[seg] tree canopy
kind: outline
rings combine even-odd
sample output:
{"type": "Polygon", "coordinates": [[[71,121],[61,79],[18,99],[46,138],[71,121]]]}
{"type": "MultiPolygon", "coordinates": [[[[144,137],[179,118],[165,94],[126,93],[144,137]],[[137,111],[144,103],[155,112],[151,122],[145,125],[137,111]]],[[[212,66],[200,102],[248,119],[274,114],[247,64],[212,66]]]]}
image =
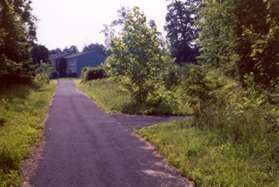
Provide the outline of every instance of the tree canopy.
{"type": "Polygon", "coordinates": [[[83,52],[93,51],[98,54],[102,55],[107,56],[107,52],[108,53],[104,45],[96,43],[91,43],[93,44],[90,44],[86,46],[83,48],[83,52]]]}
{"type": "Polygon", "coordinates": [[[199,25],[201,29],[200,37],[199,39],[201,47],[201,53],[200,60],[204,63],[209,63],[224,67],[226,72],[235,76],[239,76],[239,79],[243,82],[246,75],[248,74],[254,76],[254,81],[263,86],[273,87],[278,83],[279,61],[279,26],[278,1],[274,0],[248,0],[244,1],[240,0],[216,1],[208,1],[210,0],[204,2],[203,7],[200,13],[200,18],[199,25]]]}
{"type": "Polygon", "coordinates": [[[49,51],[45,46],[41,45],[36,45],[32,48],[31,53],[34,65],[35,64],[39,64],[41,62],[47,63],[49,60],[49,51]]]}
{"type": "Polygon", "coordinates": [[[150,81],[158,79],[165,62],[170,59],[166,59],[166,51],[157,29],[156,25],[154,21],[148,22],[145,16],[137,6],[131,10],[124,9],[124,8],[119,11],[120,19],[114,22],[114,23],[121,26],[121,32],[112,36],[110,46],[111,55],[107,59],[107,65],[111,74],[115,75],[119,75],[123,77],[122,81],[137,102],[144,102],[148,95],[152,90],[153,85],[150,81]]]}
{"type": "Polygon", "coordinates": [[[198,51],[195,39],[196,40],[198,36],[198,30],[195,25],[195,21],[197,17],[197,9],[200,5],[201,1],[199,0],[171,0],[167,8],[168,12],[166,18],[166,24],[165,28],[167,32],[167,38],[171,46],[171,51],[173,56],[176,57],[176,62],[181,63],[192,63],[196,61],[195,59],[198,55],[198,51]]]}
{"type": "Polygon", "coordinates": [[[11,0],[0,0],[0,80],[4,82],[12,82],[16,83],[21,82],[30,82],[34,74],[34,69],[32,65],[30,50],[33,43],[36,38],[36,30],[35,23],[36,19],[31,13],[31,0],[19,0],[15,1],[11,0]]]}
{"type": "Polygon", "coordinates": [[[73,45],[68,48],[67,46],[63,51],[63,53],[70,54],[78,53],[79,51],[77,46],[73,45]]]}

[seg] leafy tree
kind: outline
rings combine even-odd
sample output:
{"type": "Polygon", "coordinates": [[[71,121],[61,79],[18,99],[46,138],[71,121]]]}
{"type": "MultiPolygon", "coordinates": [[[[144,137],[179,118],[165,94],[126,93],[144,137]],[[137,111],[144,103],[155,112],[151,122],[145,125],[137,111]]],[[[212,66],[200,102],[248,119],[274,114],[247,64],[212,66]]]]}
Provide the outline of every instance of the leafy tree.
{"type": "Polygon", "coordinates": [[[27,0],[19,0],[15,1],[9,0],[0,0],[0,65],[0,78],[4,83],[11,82],[15,83],[22,82],[27,82],[31,81],[35,70],[33,66],[32,68],[31,56],[29,51],[33,42],[36,38],[36,30],[34,22],[36,19],[31,13],[31,1],[27,0]]]}
{"type": "Polygon", "coordinates": [[[42,62],[47,63],[49,60],[49,51],[45,46],[41,45],[36,45],[32,48],[31,52],[33,61],[33,63],[38,64],[42,62]]]}
{"type": "Polygon", "coordinates": [[[184,1],[180,0],[171,0],[171,1],[167,8],[168,12],[166,18],[166,24],[165,28],[167,32],[167,37],[171,45],[172,56],[176,57],[176,62],[180,63],[191,62],[195,62],[195,59],[198,54],[197,47],[195,40],[197,39],[198,34],[198,30],[195,25],[195,21],[197,17],[197,13],[196,12],[202,0],[188,0],[184,1]]]}
{"type": "Polygon", "coordinates": [[[50,52],[51,55],[62,54],[64,52],[59,48],[52,50],[50,52]]]}
{"type": "Polygon", "coordinates": [[[79,51],[77,47],[73,45],[72,46],[68,48],[66,47],[63,51],[64,53],[71,54],[78,53],[79,51]]]}
{"type": "Polygon", "coordinates": [[[160,38],[155,23],[150,24],[149,25],[145,16],[137,6],[131,10],[124,9],[124,8],[119,11],[120,19],[114,22],[114,25],[122,26],[121,32],[112,36],[110,46],[111,55],[108,57],[106,66],[111,74],[114,75],[122,76],[122,82],[124,86],[132,96],[137,103],[145,102],[149,94],[151,94],[155,86],[154,82],[158,80],[159,78],[165,63],[170,60],[166,54],[163,43],[160,38]]]}
{"type": "Polygon", "coordinates": [[[252,73],[256,82],[260,85],[266,87],[273,87],[278,83],[279,69],[279,17],[278,10],[279,2],[275,0],[251,0],[243,1],[239,0],[217,1],[212,1],[206,0],[200,13],[200,17],[199,25],[201,29],[201,33],[199,39],[201,47],[201,61],[211,63],[223,67],[228,74],[235,76],[239,75],[240,80],[245,84],[245,76],[252,73]]]}
{"type": "Polygon", "coordinates": [[[94,51],[95,51],[95,53],[102,55],[107,56],[107,52],[108,53],[104,45],[96,43],[96,44],[94,43],[89,45],[88,45],[83,48],[83,52],[94,51]]]}

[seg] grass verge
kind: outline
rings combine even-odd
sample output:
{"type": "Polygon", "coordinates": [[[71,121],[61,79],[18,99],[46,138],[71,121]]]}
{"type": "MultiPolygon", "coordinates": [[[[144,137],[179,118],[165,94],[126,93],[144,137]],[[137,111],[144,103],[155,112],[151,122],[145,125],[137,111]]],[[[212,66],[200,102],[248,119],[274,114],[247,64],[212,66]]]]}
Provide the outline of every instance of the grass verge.
{"type": "Polygon", "coordinates": [[[21,162],[28,156],[31,148],[38,140],[42,132],[44,119],[47,112],[50,100],[56,88],[56,82],[52,81],[49,85],[42,86],[38,88],[27,86],[21,86],[0,92],[0,186],[20,186],[21,178],[19,170],[21,162]]]}
{"type": "Polygon", "coordinates": [[[123,112],[124,109],[127,104],[131,102],[131,98],[121,90],[117,83],[113,80],[109,79],[99,79],[101,80],[96,80],[85,83],[80,83],[80,80],[75,80],[76,86],[82,91],[88,95],[91,99],[95,101],[97,105],[107,112],[123,112]]]}
{"type": "Polygon", "coordinates": [[[260,140],[253,145],[241,144],[234,144],[227,140],[219,133],[211,129],[202,129],[191,126],[191,120],[183,122],[170,122],[139,130],[137,133],[148,141],[155,145],[159,152],[166,157],[169,162],[181,171],[184,176],[193,180],[199,186],[279,186],[279,180],[278,163],[275,163],[275,160],[271,158],[264,142],[260,140]],[[251,153],[251,146],[258,151],[251,153]]]}

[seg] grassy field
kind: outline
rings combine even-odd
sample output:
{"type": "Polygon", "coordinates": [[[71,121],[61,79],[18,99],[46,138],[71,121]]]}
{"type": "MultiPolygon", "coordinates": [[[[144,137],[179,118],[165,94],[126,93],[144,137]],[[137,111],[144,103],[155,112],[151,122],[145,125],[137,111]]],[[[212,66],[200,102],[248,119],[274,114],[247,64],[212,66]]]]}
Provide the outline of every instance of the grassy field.
{"type": "Polygon", "coordinates": [[[87,83],[80,83],[80,80],[75,80],[76,85],[79,89],[85,93],[92,99],[96,102],[97,105],[101,107],[104,111],[109,112],[123,112],[124,109],[127,104],[131,102],[131,98],[121,90],[117,83],[115,81],[108,79],[103,79],[101,80],[91,81],[87,83]]]}
{"type": "Polygon", "coordinates": [[[157,115],[186,115],[191,113],[190,109],[185,109],[185,107],[181,109],[177,109],[175,105],[171,107],[165,106],[155,106],[145,103],[140,104],[132,102],[134,101],[129,94],[122,90],[120,85],[115,80],[111,79],[102,79],[100,80],[96,80],[85,83],[80,83],[80,80],[75,80],[76,86],[93,100],[95,101],[97,105],[107,112],[120,112],[130,114],[134,114],[157,115]]]}
{"type": "Polygon", "coordinates": [[[56,87],[56,82],[52,81],[50,85],[43,86],[39,88],[23,86],[0,92],[0,186],[19,186],[21,181],[20,173],[19,171],[21,162],[27,157],[32,147],[40,138],[43,127],[43,122],[47,112],[50,100],[56,87]]]}
{"type": "Polygon", "coordinates": [[[201,129],[190,126],[191,120],[183,122],[171,122],[139,130],[138,134],[155,145],[159,152],[167,158],[170,163],[180,170],[184,176],[193,180],[200,186],[275,186],[279,186],[279,175],[277,165],[270,157],[269,152],[265,152],[264,142],[259,141],[253,145],[258,152],[251,153],[249,150],[251,145],[239,144],[234,144],[225,139],[221,134],[211,129],[201,129]]]}

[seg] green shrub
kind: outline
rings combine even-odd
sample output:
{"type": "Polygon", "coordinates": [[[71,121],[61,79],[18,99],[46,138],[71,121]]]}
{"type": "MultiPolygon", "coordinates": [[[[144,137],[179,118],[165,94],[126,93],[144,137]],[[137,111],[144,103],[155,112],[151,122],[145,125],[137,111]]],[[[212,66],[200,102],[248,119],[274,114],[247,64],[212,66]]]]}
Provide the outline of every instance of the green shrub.
{"type": "Polygon", "coordinates": [[[168,90],[171,90],[175,88],[180,85],[188,71],[188,66],[178,65],[174,63],[169,63],[167,67],[162,73],[162,79],[165,86],[168,90]]]}
{"type": "Polygon", "coordinates": [[[228,136],[236,142],[245,142],[249,141],[253,138],[263,138],[269,136],[267,132],[270,132],[274,128],[278,126],[276,117],[271,110],[272,106],[268,102],[267,97],[258,89],[250,76],[246,76],[246,82],[247,86],[245,89],[241,87],[240,83],[224,75],[222,71],[215,68],[211,68],[210,66],[192,66],[186,78],[184,88],[186,97],[191,98],[192,100],[192,106],[197,108],[194,110],[196,118],[195,125],[202,127],[208,127],[218,129],[223,132],[225,136],[228,136]]]}
{"type": "Polygon", "coordinates": [[[50,64],[46,63],[41,63],[36,70],[36,76],[34,78],[33,82],[36,84],[40,86],[44,84],[49,84],[50,82],[50,78],[52,78],[51,76],[53,72],[55,72],[53,67],[50,64]]]}
{"type": "Polygon", "coordinates": [[[85,67],[82,71],[82,73],[81,77],[83,82],[88,82],[86,81],[101,79],[106,78],[106,73],[102,67],[98,67],[94,68],[85,67]]]}

